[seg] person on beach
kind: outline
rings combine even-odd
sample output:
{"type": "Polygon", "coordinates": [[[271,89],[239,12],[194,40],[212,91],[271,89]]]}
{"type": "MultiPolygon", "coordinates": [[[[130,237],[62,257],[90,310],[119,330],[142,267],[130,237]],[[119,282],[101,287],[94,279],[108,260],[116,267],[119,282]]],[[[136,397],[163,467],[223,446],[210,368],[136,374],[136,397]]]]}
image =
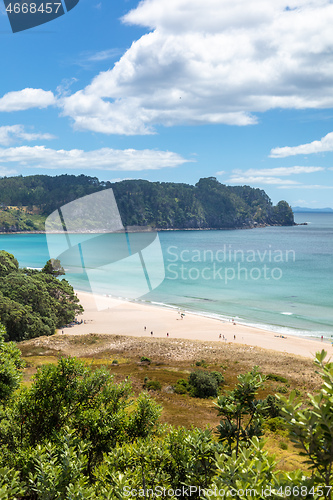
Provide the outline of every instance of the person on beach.
{"type": "Polygon", "coordinates": [[[146,326],[144,326],[144,331],[146,331],[146,326]]]}
{"type": "Polygon", "coordinates": [[[169,337],[169,333],[165,334],[168,336],[166,337],[169,337]]]}
{"type": "Polygon", "coordinates": [[[153,336],[153,331],[151,331],[151,336],[153,336]]]}
{"type": "Polygon", "coordinates": [[[219,339],[221,339],[221,332],[219,335],[219,339]]]}

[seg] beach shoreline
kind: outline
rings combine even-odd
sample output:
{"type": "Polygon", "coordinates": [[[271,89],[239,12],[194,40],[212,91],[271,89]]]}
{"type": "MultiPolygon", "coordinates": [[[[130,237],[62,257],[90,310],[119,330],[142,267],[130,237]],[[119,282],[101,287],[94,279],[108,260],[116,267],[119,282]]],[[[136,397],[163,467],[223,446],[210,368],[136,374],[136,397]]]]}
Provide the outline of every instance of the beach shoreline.
{"type": "Polygon", "coordinates": [[[172,307],[165,307],[154,304],[122,300],[104,296],[96,296],[100,310],[97,309],[95,298],[91,293],[75,290],[78,297],[85,311],[78,319],[83,322],[57,331],[61,333],[74,335],[105,334],[129,336],[180,339],[207,341],[215,341],[226,346],[231,343],[242,344],[247,346],[296,355],[309,358],[314,358],[315,353],[324,349],[331,355],[332,347],[329,343],[290,335],[278,335],[272,331],[239,324],[235,321],[230,321],[212,318],[198,314],[186,312],[182,320],[181,315],[182,310],[172,307]]]}

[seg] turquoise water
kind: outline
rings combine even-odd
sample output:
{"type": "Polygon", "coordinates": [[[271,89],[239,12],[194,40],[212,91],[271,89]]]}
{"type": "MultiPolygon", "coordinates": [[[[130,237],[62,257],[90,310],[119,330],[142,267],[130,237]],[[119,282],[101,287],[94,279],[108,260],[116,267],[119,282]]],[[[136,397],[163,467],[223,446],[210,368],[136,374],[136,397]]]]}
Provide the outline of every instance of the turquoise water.
{"type": "MultiPolygon", "coordinates": [[[[333,297],[333,214],[295,214],[295,222],[308,222],[308,226],[258,228],[254,230],[218,231],[167,231],[159,233],[165,268],[165,280],[155,289],[139,299],[173,306],[211,316],[229,319],[234,318],[239,322],[271,329],[278,332],[300,335],[330,338],[333,333],[333,317],[332,313],[333,297]]],[[[14,254],[22,266],[41,268],[49,258],[45,235],[12,235],[0,235],[0,247],[14,254]]],[[[86,274],[67,274],[67,278],[77,289],[90,290],[86,274]]],[[[128,268],[119,261],[119,274],[133,283],[135,288],[135,274],[128,275],[128,268]]],[[[55,245],[61,236],[52,235],[55,245]]],[[[99,291],[105,291],[101,282],[99,291]]],[[[114,239],[118,235],[109,235],[114,239]]],[[[161,264],[152,262],[152,266],[161,264]]],[[[123,296],[120,291],[116,296],[123,296]]]]}

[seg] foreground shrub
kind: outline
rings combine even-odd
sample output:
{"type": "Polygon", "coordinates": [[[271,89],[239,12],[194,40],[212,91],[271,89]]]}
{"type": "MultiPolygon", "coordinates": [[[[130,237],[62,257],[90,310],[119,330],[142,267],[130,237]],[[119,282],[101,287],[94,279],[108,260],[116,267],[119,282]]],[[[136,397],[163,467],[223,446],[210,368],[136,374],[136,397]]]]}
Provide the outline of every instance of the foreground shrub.
{"type": "Polygon", "coordinates": [[[316,480],[318,484],[326,487],[326,497],[331,498],[330,488],[332,484],[333,475],[332,471],[333,465],[333,408],[332,404],[333,396],[333,363],[329,362],[325,363],[327,352],[322,349],[321,353],[316,353],[315,364],[319,370],[323,383],[322,388],[316,396],[309,395],[308,404],[308,408],[303,409],[304,401],[297,397],[294,390],[287,400],[284,396],[278,396],[283,404],[283,414],[288,423],[288,427],[293,441],[297,447],[301,450],[300,455],[306,457],[306,463],[310,465],[314,479],[316,480]]]}
{"type": "Polygon", "coordinates": [[[219,440],[225,444],[230,453],[235,450],[237,456],[241,444],[245,446],[250,443],[253,437],[262,435],[263,414],[265,407],[265,402],[256,399],[257,392],[262,386],[266,378],[258,371],[257,365],[249,373],[238,375],[238,383],[233,391],[229,391],[224,395],[219,397],[216,404],[218,408],[218,413],[222,418],[217,429],[219,434],[219,440]]]}

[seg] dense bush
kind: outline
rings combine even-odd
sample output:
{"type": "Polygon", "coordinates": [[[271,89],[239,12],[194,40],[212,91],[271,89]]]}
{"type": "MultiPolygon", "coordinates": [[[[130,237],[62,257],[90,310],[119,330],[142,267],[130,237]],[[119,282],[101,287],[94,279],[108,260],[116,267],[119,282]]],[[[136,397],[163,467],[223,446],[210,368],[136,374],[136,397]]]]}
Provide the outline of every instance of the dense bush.
{"type": "MultiPolygon", "coordinates": [[[[216,371],[211,372],[207,371],[197,370],[190,374],[188,380],[184,379],[178,379],[174,387],[174,392],[178,394],[184,394],[189,393],[192,397],[205,398],[217,396],[219,387],[224,381],[224,376],[220,372],[216,371]]],[[[204,362],[202,359],[202,362],[199,362],[201,367],[204,362]]]]}
{"type": "MultiPolygon", "coordinates": [[[[8,394],[0,406],[0,500],[118,500],[135,497],[152,498],[151,491],[157,486],[168,491],[191,487],[191,499],[220,500],[227,498],[266,500],[268,495],[273,498],[310,499],[328,498],[332,479],[333,454],[332,450],[333,430],[332,408],[333,382],[333,363],[324,364],[324,353],[317,355],[317,362],[325,385],[318,395],[311,397],[307,408],[292,394],[288,400],[283,399],[283,410],[294,441],[301,448],[311,467],[311,476],[306,477],[301,470],[284,473],[278,470],[276,462],[264,449],[264,442],[250,432],[249,428],[262,414],[264,404],[254,397],[265,379],[256,368],[249,373],[239,376],[236,387],[218,400],[218,409],[222,419],[236,425],[227,429],[235,431],[217,442],[211,430],[177,428],[157,425],[161,409],[147,393],[141,393],[137,399],[131,399],[131,386],[126,382],[116,385],[107,369],[92,370],[73,358],[61,359],[57,365],[40,367],[31,386],[8,394]]],[[[19,375],[21,368],[19,355],[15,367],[19,375]]],[[[284,450],[288,443],[282,442],[279,446],[284,450]]],[[[218,435],[222,438],[220,425],[218,435]]],[[[181,498],[189,498],[185,493],[181,498]]]]}
{"type": "Polygon", "coordinates": [[[271,380],[279,382],[286,383],[288,382],[287,378],[284,377],[280,375],[269,373],[266,377],[267,380],[271,380]]]}
{"type": "Polygon", "coordinates": [[[0,324],[0,402],[8,399],[19,386],[21,379],[21,370],[25,363],[22,361],[20,352],[13,342],[5,342],[6,332],[4,326],[0,324]]]}
{"type": "Polygon", "coordinates": [[[151,363],[151,359],[149,358],[150,357],[142,356],[140,360],[142,362],[144,362],[151,363]]]}
{"type": "Polygon", "coordinates": [[[44,335],[51,335],[59,328],[69,323],[75,319],[76,315],[81,313],[83,309],[72,287],[65,279],[59,280],[53,274],[59,274],[61,266],[53,273],[29,269],[19,269],[18,264],[14,256],[4,251],[0,251],[0,321],[5,325],[8,340],[20,341],[44,335]]]}
{"type": "Polygon", "coordinates": [[[190,393],[193,397],[203,398],[216,397],[218,394],[218,383],[216,377],[212,373],[205,371],[198,370],[191,373],[189,377],[190,393]]]}
{"type": "Polygon", "coordinates": [[[155,380],[148,380],[145,384],[145,389],[150,390],[156,391],[160,391],[162,387],[161,383],[159,381],[155,380]]]}

